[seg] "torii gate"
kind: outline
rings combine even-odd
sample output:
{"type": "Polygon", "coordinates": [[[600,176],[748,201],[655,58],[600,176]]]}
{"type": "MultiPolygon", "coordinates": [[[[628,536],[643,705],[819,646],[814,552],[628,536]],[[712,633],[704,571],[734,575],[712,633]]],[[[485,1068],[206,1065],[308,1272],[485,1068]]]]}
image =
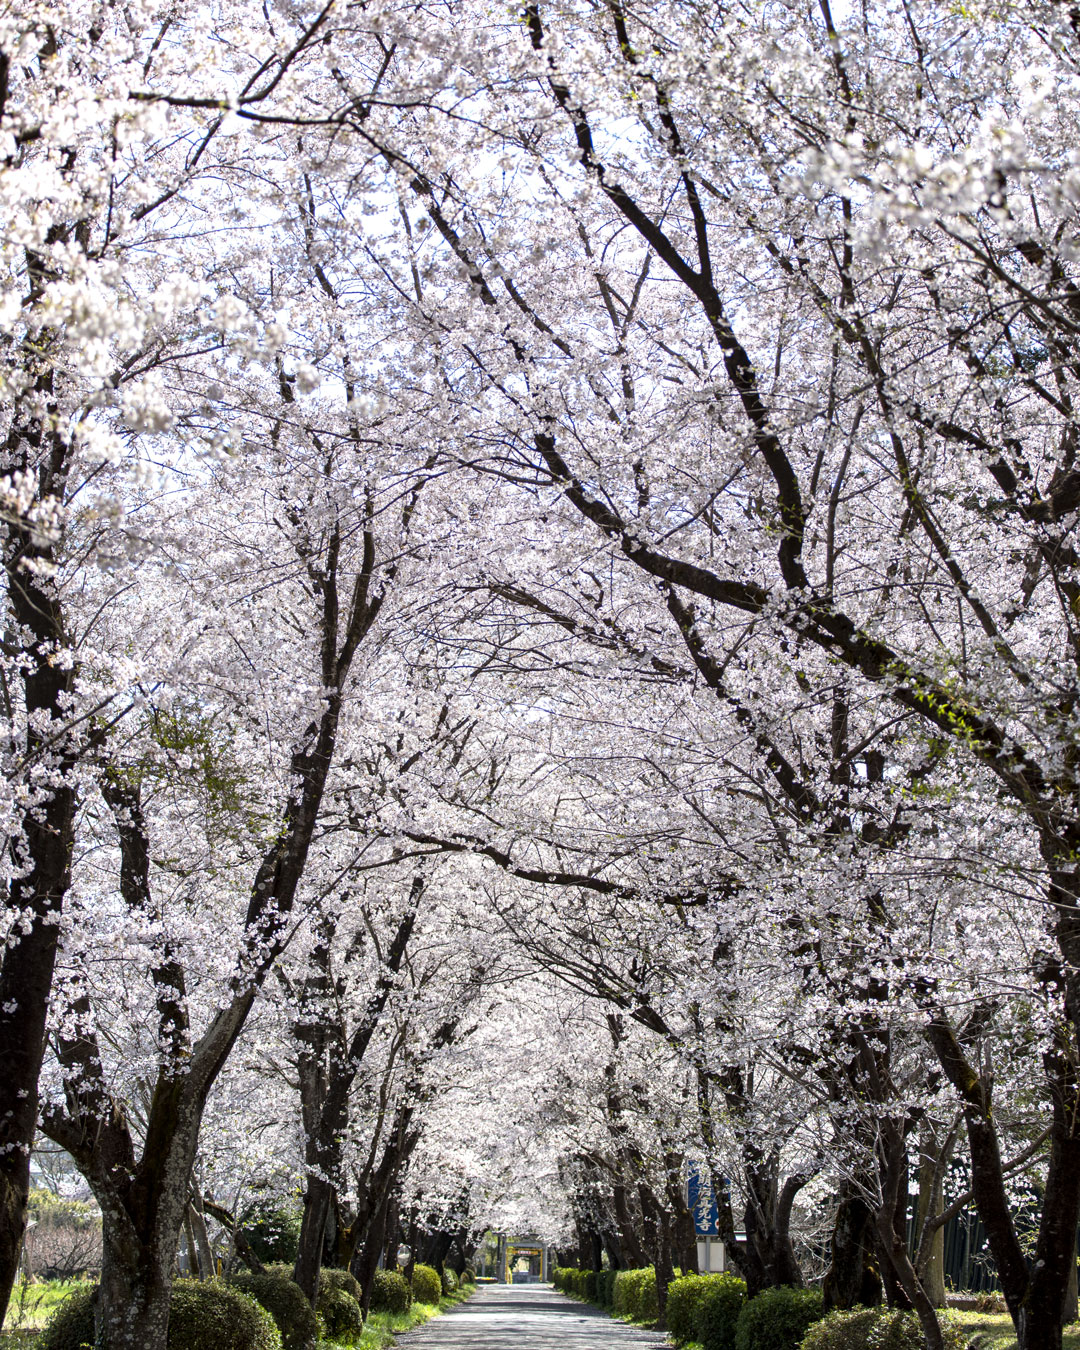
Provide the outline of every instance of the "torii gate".
{"type": "Polygon", "coordinates": [[[497,1279],[503,1283],[538,1283],[550,1281],[553,1262],[551,1247],[534,1235],[509,1235],[501,1232],[498,1236],[497,1279]],[[529,1260],[529,1272],[514,1271],[513,1267],[522,1257],[529,1260]]]}

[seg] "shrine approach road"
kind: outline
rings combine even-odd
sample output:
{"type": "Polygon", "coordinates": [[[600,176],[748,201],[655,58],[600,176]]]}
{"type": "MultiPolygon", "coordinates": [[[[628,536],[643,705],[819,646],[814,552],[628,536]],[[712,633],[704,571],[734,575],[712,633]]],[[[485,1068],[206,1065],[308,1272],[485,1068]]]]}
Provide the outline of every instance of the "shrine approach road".
{"type": "Polygon", "coordinates": [[[671,1350],[663,1334],[615,1321],[598,1308],[575,1301],[545,1285],[481,1285],[471,1299],[398,1338],[402,1350],[555,1350],[671,1350]]]}

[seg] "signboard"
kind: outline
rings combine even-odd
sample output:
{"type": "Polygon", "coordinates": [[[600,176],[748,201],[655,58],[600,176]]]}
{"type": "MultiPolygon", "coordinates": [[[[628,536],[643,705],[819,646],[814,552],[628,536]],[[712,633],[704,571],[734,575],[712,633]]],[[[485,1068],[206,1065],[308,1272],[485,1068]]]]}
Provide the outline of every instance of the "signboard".
{"type": "Polygon", "coordinates": [[[719,1237],[718,1211],[707,1170],[704,1163],[699,1160],[688,1160],[687,1203],[693,1217],[695,1232],[698,1237],[719,1237]]]}

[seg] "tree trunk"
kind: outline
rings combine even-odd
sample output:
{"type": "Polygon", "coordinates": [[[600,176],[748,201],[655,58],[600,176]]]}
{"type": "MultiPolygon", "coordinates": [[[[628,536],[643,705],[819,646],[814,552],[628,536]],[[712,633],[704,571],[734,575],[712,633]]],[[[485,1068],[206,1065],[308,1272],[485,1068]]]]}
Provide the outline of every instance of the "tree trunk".
{"type": "Polygon", "coordinates": [[[615,1271],[624,1268],[624,1264],[618,1234],[613,1229],[606,1229],[603,1235],[604,1250],[608,1260],[608,1268],[615,1271]]]}
{"type": "MultiPolygon", "coordinates": [[[[412,880],[408,908],[400,921],[387,954],[385,967],[350,1039],[344,1024],[330,1030],[323,1013],[302,1017],[292,1028],[299,1045],[301,1111],[306,1135],[305,1160],[308,1169],[301,1230],[293,1277],[313,1306],[316,1302],[326,1229],[332,1212],[336,1193],[332,1178],[340,1178],[342,1159],[341,1142],[349,1122],[349,1092],[392,989],[410,939],[425,886],[422,875],[412,880]],[[347,1054],[336,1048],[348,1044],[347,1054]]],[[[313,957],[315,969],[304,990],[318,1009],[329,986],[329,962],[334,930],[328,923],[322,930],[313,957]]]]}
{"type": "Polygon", "coordinates": [[[699,1273],[697,1238],[693,1216],[684,1198],[683,1183],[684,1158],[680,1155],[666,1154],[665,1159],[667,1179],[666,1191],[669,1209],[672,1217],[672,1243],[675,1259],[684,1275],[699,1273]]]}
{"type": "MultiPolygon", "coordinates": [[[[893,1134],[892,1155],[884,1171],[893,1175],[894,1194],[886,1206],[893,1233],[887,1243],[883,1236],[883,1222],[877,1222],[876,1229],[881,1257],[881,1271],[888,1307],[908,1312],[916,1308],[909,1287],[913,1280],[918,1281],[913,1265],[909,1274],[905,1268],[908,1261],[907,1240],[907,1222],[909,1197],[906,1137],[899,1129],[893,1130],[886,1126],[882,1132],[887,1139],[893,1134]],[[902,1251],[904,1267],[898,1264],[898,1256],[902,1251]]],[[[925,1290],[921,1290],[921,1296],[928,1297],[925,1290]]]]}
{"type": "MultiPolygon", "coordinates": [[[[921,1134],[918,1180],[919,1188],[917,1210],[916,1235],[921,1235],[926,1223],[936,1218],[943,1211],[943,1182],[940,1161],[943,1149],[952,1146],[947,1142],[940,1144],[932,1126],[927,1124],[921,1134]]],[[[944,1226],[939,1226],[929,1239],[924,1260],[920,1264],[917,1273],[931,1303],[936,1309],[946,1308],[946,1298],[944,1259],[944,1226]]]]}
{"type": "Polygon", "coordinates": [[[1077,1225],[1080,1220],[1080,1137],[1077,1114],[1080,1097],[1069,1044],[1062,1044],[1045,1053],[1044,1064],[1052,1102],[1051,1146],[1034,1261],[1029,1265],[1013,1221],[992,1106],[992,1086],[989,1077],[976,1071],[943,1011],[935,1009],[927,1030],[939,1062],[961,1097],[970,1150],[974,1198],[1016,1330],[1019,1350],[1061,1350],[1065,1296],[1075,1258],[1077,1225]]]}
{"type": "Polygon", "coordinates": [[[655,1267],[658,1314],[657,1328],[662,1329],[666,1326],[666,1310],[668,1289],[674,1277],[670,1221],[667,1215],[661,1211],[659,1217],[659,1251],[655,1267]]]}
{"type": "Polygon", "coordinates": [[[28,818],[23,828],[29,854],[37,859],[28,877],[12,880],[8,900],[11,913],[24,909],[32,914],[31,927],[6,948],[0,970],[0,1325],[17,1275],[26,1218],[30,1184],[30,1155],[37,1124],[39,1079],[44,1053],[46,1019],[60,930],[59,918],[69,883],[73,840],[74,792],[62,786],[42,808],[40,822],[28,818]]]}
{"type": "Polygon", "coordinates": [[[200,1113],[193,1114],[178,1104],[177,1115],[184,1118],[168,1147],[156,1153],[149,1138],[150,1158],[135,1169],[135,1177],[122,1177],[118,1169],[90,1168],[86,1171],[102,1211],[103,1260],[96,1328],[100,1350],[166,1350],[172,1268],[188,1206],[191,1169],[197,1140],[200,1113]]]}
{"type": "Polygon", "coordinates": [[[823,1284],[825,1311],[849,1309],[859,1304],[870,1306],[881,1304],[882,1288],[879,1274],[873,1262],[873,1215],[854,1183],[844,1183],[838,1204],[831,1241],[831,1261],[823,1284]]]}
{"type": "Polygon", "coordinates": [[[898,1233],[895,1218],[896,1205],[888,1204],[879,1211],[877,1219],[877,1231],[882,1248],[887,1254],[898,1281],[918,1318],[926,1350],[944,1350],[944,1339],[936,1312],[925,1291],[920,1285],[908,1256],[906,1242],[898,1233]]]}
{"type": "Polygon", "coordinates": [[[361,1306],[365,1320],[369,1314],[374,1281],[374,1277],[382,1250],[387,1216],[387,1208],[388,1200],[384,1198],[374,1213],[365,1238],[354,1260],[353,1271],[361,1286],[362,1292],[361,1306]]]}
{"type": "Polygon", "coordinates": [[[612,1188],[613,1204],[618,1230],[619,1247],[626,1268],[631,1269],[642,1268],[646,1263],[639,1235],[632,1216],[625,1185],[617,1184],[612,1188]]]}
{"type": "Polygon", "coordinates": [[[1073,1259],[1066,1290],[1062,1318],[1065,1327],[1080,1319],[1080,1307],[1078,1307],[1078,1284],[1076,1259],[1073,1259]]]}
{"type": "Polygon", "coordinates": [[[95,1336],[97,1345],[112,1350],[166,1350],[168,1328],[172,1253],[163,1269],[159,1253],[150,1252],[142,1242],[133,1240],[127,1222],[109,1224],[111,1230],[103,1245],[103,1261],[99,1295],[95,1307],[95,1336]]]}
{"type": "Polygon", "coordinates": [[[192,1198],[189,1208],[189,1219],[199,1258],[200,1279],[213,1279],[216,1274],[216,1265],[206,1225],[202,1199],[197,1189],[193,1189],[192,1198]]]}
{"type": "Polygon", "coordinates": [[[203,1263],[201,1252],[197,1251],[192,1221],[191,1207],[189,1206],[185,1214],[183,1225],[183,1232],[189,1275],[201,1280],[209,1277],[206,1268],[203,1263]]]}
{"type": "MultiPolygon", "coordinates": [[[[22,914],[22,933],[3,950],[0,968],[0,1326],[17,1275],[29,1193],[29,1166],[38,1115],[38,1083],[44,1051],[46,1018],[74,841],[74,794],[69,777],[76,751],[64,724],[76,673],[74,662],[56,659],[70,649],[59,591],[51,580],[61,543],[22,517],[5,520],[3,558],[10,614],[21,637],[22,689],[27,726],[24,758],[38,767],[26,781],[32,805],[21,820],[21,837],[9,843],[18,867],[4,898],[10,918],[22,914]]],[[[64,500],[72,443],[47,429],[56,425],[57,407],[49,349],[56,335],[44,330],[27,356],[32,381],[14,408],[2,451],[2,471],[29,473],[36,481],[35,501],[64,500]]],[[[34,286],[47,281],[41,256],[28,250],[27,265],[34,286]]],[[[56,225],[51,242],[68,240],[69,228],[56,225]]]]}
{"type": "Polygon", "coordinates": [[[313,1306],[317,1300],[326,1226],[331,1212],[334,1188],[324,1177],[309,1172],[307,1182],[297,1255],[292,1276],[313,1306]]]}

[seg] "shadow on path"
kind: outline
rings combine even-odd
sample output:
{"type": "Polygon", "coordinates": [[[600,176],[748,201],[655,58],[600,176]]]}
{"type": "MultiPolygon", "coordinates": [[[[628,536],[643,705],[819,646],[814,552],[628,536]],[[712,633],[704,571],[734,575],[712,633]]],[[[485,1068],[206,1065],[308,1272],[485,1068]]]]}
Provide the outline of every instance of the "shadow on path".
{"type": "Polygon", "coordinates": [[[612,1319],[596,1307],[574,1301],[546,1286],[522,1286],[482,1285],[469,1301],[400,1337],[403,1350],[555,1350],[643,1350],[668,1346],[662,1333],[641,1329],[612,1319]]]}

